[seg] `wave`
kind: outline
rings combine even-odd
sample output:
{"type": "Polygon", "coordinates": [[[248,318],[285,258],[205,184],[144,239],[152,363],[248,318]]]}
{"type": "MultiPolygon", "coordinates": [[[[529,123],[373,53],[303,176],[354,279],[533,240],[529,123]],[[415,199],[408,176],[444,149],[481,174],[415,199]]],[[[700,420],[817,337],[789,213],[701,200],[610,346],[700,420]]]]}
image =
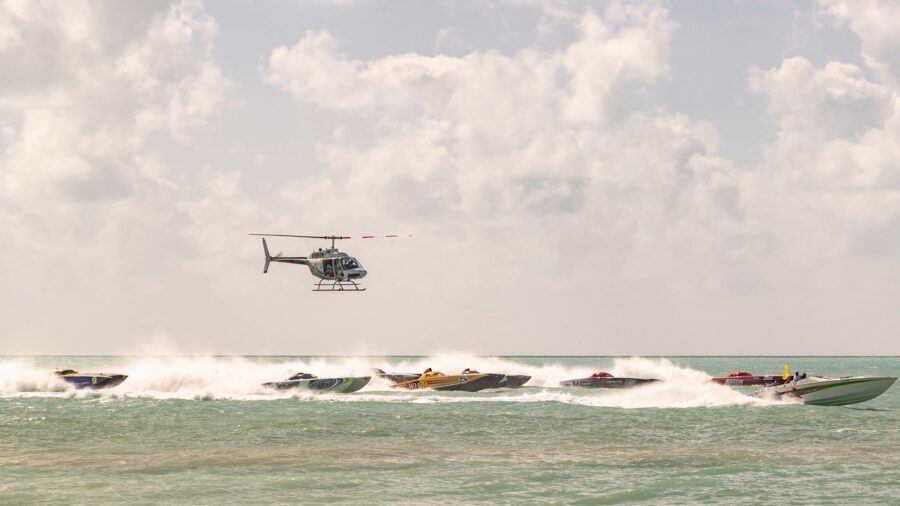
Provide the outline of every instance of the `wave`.
{"type": "MultiPolygon", "coordinates": [[[[475,356],[462,353],[447,353],[434,356],[403,359],[364,357],[258,358],[254,357],[136,357],[104,358],[104,363],[88,361],[76,368],[85,371],[120,372],[130,375],[124,383],[109,390],[76,390],[52,374],[53,367],[46,367],[36,359],[16,358],[0,362],[0,397],[47,396],[86,398],[114,398],[273,400],[292,398],[311,401],[358,402],[453,403],[468,402],[550,402],[599,407],[628,408],[680,408],[771,405],[782,403],[753,398],[731,388],[709,382],[710,376],[705,372],[677,365],[664,358],[616,358],[607,370],[615,376],[656,378],[663,381],[631,389],[563,389],[558,386],[561,380],[586,377],[597,370],[593,367],[568,365],[552,361],[535,365],[508,358],[475,356]],[[389,381],[374,377],[363,391],[352,394],[302,394],[272,391],[262,386],[264,382],[282,379],[301,371],[321,376],[370,375],[375,367],[392,372],[419,372],[429,367],[448,373],[460,371],[466,367],[485,372],[528,375],[532,377],[525,388],[512,390],[504,389],[474,393],[425,391],[415,392],[399,392],[390,388],[389,381]]],[[[81,357],[73,362],[86,362],[81,357]]]]}

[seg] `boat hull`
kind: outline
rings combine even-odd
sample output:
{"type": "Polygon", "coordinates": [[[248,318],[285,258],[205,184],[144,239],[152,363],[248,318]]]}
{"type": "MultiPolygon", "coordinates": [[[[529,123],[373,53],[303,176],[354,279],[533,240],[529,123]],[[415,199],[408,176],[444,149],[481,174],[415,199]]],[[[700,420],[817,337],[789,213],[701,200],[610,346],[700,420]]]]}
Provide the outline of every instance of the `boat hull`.
{"type": "Polygon", "coordinates": [[[329,392],[330,393],[351,393],[359,390],[366,386],[372,377],[351,377],[321,378],[292,380],[264,383],[263,385],[269,388],[282,391],[291,390],[304,390],[319,393],[329,392]]]}
{"type": "Polygon", "coordinates": [[[62,380],[78,389],[101,389],[114,387],[122,383],[129,376],[122,374],[92,373],[79,373],[59,376],[62,380]]]}
{"type": "MultiPolygon", "coordinates": [[[[386,373],[377,369],[379,377],[387,379],[396,384],[405,384],[400,387],[413,390],[429,388],[441,390],[477,391],[490,388],[517,388],[522,386],[531,379],[531,376],[523,375],[509,375],[489,373],[487,374],[475,373],[452,376],[457,377],[464,376],[472,381],[457,382],[446,386],[425,386],[421,383],[414,387],[414,382],[422,378],[422,374],[400,373],[386,373]],[[490,378],[475,381],[476,377],[487,376],[490,378]]],[[[439,378],[443,376],[435,376],[439,378]]]]}
{"type": "Polygon", "coordinates": [[[598,378],[584,378],[568,380],[560,382],[560,386],[565,387],[590,388],[630,388],[643,385],[659,381],[655,379],[635,378],[609,377],[600,377],[598,378]]]}
{"type": "Polygon", "coordinates": [[[442,374],[424,374],[416,379],[398,383],[391,386],[397,388],[411,390],[417,390],[430,389],[444,391],[460,391],[475,392],[486,389],[493,388],[499,388],[505,376],[498,374],[488,374],[479,373],[475,374],[444,375],[442,374]]]}
{"type": "Polygon", "coordinates": [[[470,379],[467,381],[447,386],[435,387],[436,390],[447,391],[458,391],[475,392],[487,389],[502,387],[505,379],[505,375],[497,374],[479,374],[480,378],[470,379]]]}
{"type": "Polygon", "coordinates": [[[868,401],[879,396],[892,386],[896,379],[895,377],[875,376],[864,376],[860,377],[824,378],[815,377],[801,380],[795,384],[793,382],[777,386],[764,388],[753,394],[759,396],[792,397],[801,400],[804,404],[830,406],[849,405],[868,401]]]}
{"type": "Polygon", "coordinates": [[[505,375],[505,379],[504,379],[499,386],[503,388],[517,388],[521,387],[531,379],[531,376],[525,375],[505,375]]]}

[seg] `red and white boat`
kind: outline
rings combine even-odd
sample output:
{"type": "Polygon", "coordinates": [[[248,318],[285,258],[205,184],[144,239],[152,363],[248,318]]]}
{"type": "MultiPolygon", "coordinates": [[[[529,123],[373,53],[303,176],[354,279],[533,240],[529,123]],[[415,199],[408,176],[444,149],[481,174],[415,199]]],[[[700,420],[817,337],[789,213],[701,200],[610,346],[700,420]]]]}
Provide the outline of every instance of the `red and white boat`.
{"type": "Polygon", "coordinates": [[[712,381],[721,384],[735,386],[770,386],[783,384],[788,380],[782,375],[756,375],[743,371],[737,371],[726,375],[712,378],[712,381]]]}

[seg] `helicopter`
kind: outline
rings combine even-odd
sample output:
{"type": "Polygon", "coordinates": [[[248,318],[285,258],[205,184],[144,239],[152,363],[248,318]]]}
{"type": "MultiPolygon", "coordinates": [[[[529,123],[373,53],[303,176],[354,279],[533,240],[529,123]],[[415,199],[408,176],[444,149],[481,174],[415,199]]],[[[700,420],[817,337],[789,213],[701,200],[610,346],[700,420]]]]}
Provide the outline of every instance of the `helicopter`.
{"type": "MultiPolygon", "coordinates": [[[[262,241],[265,258],[263,274],[267,272],[271,262],[277,262],[304,265],[308,266],[311,274],[320,279],[314,286],[313,291],[319,292],[348,291],[354,292],[367,290],[359,285],[358,281],[365,277],[367,273],[358,260],[344,252],[339,251],[335,246],[335,241],[351,239],[351,237],[334,235],[322,236],[279,234],[269,234],[251,233],[252,236],[263,236],[262,241]],[[273,256],[269,252],[265,237],[285,237],[330,240],[331,247],[314,251],[307,257],[289,257],[283,256],[279,253],[273,256]]],[[[396,238],[398,235],[385,235],[384,238],[396,238]]],[[[372,239],[376,236],[362,236],[361,239],[372,239]]]]}

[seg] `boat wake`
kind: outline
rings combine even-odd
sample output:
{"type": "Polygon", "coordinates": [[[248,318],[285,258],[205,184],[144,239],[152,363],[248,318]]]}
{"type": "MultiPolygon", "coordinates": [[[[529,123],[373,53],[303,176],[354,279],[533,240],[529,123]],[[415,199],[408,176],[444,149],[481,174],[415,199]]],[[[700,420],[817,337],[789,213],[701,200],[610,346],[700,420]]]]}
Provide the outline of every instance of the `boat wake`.
{"type": "Polygon", "coordinates": [[[259,401],[266,400],[291,400],[343,402],[438,403],[494,402],[530,403],[537,402],[613,408],[681,408],[773,405],[785,402],[750,397],[744,393],[709,381],[710,375],[705,372],[677,365],[668,359],[635,357],[610,359],[598,358],[595,365],[583,366],[562,364],[562,359],[534,360],[475,356],[458,352],[434,356],[411,358],[345,357],[75,357],[62,364],[62,357],[9,358],[0,361],[0,397],[26,397],[37,396],[114,399],[131,398],[259,401]],[[387,380],[376,377],[361,391],[353,394],[322,394],[273,391],[262,386],[264,382],[283,379],[303,370],[321,376],[369,376],[375,367],[394,372],[420,372],[429,367],[448,373],[456,373],[466,368],[492,373],[525,374],[532,377],[525,387],[518,389],[499,389],[477,392],[395,391],[387,380]],[[113,388],[102,390],[75,390],[51,373],[57,367],[74,367],[83,371],[128,373],[127,381],[113,388]],[[559,387],[559,381],[590,376],[600,365],[615,376],[654,378],[663,380],[632,389],[576,389],[559,387]]]}

